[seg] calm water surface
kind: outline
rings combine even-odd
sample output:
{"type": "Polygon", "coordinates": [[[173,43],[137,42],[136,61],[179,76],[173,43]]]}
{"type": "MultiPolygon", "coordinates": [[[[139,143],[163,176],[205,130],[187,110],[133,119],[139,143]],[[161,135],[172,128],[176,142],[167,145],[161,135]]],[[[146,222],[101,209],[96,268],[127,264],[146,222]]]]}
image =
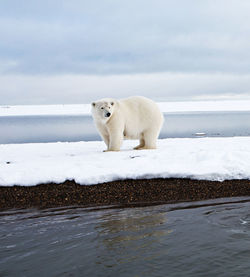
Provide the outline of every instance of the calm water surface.
{"type": "MultiPolygon", "coordinates": [[[[38,142],[76,141],[81,141],[100,140],[100,137],[96,130],[91,116],[9,116],[7,117],[0,117],[0,143],[15,143],[38,142]]],[[[199,113],[181,113],[165,114],[165,121],[159,138],[190,137],[195,137],[197,133],[205,133],[206,136],[250,136],[250,112],[213,112],[199,113]]]]}
{"type": "Polygon", "coordinates": [[[116,277],[147,276],[222,276],[229,277],[250,276],[250,198],[240,198],[226,199],[162,205],[158,206],[127,208],[112,207],[99,209],[91,208],[68,208],[41,210],[15,210],[0,212],[0,276],[112,276],[116,277]]]}

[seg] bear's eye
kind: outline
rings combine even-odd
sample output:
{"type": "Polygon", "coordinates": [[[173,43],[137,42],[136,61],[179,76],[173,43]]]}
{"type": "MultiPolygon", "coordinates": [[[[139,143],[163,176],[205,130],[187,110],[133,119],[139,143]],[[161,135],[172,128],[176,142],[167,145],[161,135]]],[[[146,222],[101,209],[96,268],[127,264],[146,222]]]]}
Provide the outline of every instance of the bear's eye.
{"type": "Polygon", "coordinates": [[[114,104],[112,101],[111,103],[112,107],[114,104]]]}
{"type": "Polygon", "coordinates": [[[104,109],[102,106],[101,109],[104,109]]]}

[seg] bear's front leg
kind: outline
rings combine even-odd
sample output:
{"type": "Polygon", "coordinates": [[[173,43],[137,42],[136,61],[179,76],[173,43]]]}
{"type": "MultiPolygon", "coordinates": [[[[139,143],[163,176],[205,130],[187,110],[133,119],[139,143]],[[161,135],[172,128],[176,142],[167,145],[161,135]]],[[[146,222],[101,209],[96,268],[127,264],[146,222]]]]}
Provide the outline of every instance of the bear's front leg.
{"type": "Polygon", "coordinates": [[[111,130],[109,138],[109,146],[107,150],[108,151],[120,151],[121,146],[123,141],[123,130],[119,129],[115,129],[115,131],[114,129],[112,133],[112,130],[111,130]]]}
{"type": "Polygon", "coordinates": [[[107,127],[102,124],[101,125],[98,121],[96,124],[96,125],[99,132],[103,140],[107,147],[107,150],[103,150],[106,151],[108,150],[110,141],[109,138],[109,133],[107,127]]]}
{"type": "MultiPolygon", "coordinates": [[[[102,137],[107,147],[108,150],[109,147],[109,136],[105,134],[106,135],[102,135],[102,137]]],[[[107,150],[103,150],[106,151],[107,151],[107,150]]]]}
{"type": "Polygon", "coordinates": [[[109,146],[108,151],[120,151],[120,150],[122,143],[123,139],[123,135],[119,134],[114,134],[116,135],[112,135],[110,138],[110,142],[109,146]]]}

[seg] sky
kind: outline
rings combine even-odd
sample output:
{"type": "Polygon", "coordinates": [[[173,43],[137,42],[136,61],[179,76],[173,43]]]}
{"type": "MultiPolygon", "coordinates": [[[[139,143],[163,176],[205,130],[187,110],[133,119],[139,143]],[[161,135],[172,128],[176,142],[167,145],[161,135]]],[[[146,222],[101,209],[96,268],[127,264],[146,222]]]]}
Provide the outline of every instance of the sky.
{"type": "Polygon", "coordinates": [[[88,103],[94,100],[105,97],[123,98],[133,95],[143,95],[158,101],[175,101],[235,99],[250,99],[250,16],[250,0],[177,0],[173,1],[165,0],[128,0],[124,1],[98,0],[87,1],[83,0],[0,0],[0,105],[39,104],[61,104],[88,103]]]}

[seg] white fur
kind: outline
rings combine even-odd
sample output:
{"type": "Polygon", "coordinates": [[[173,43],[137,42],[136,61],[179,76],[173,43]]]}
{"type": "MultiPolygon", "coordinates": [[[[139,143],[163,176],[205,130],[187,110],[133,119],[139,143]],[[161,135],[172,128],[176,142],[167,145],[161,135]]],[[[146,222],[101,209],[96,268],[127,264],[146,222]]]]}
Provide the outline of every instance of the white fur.
{"type": "Polygon", "coordinates": [[[123,139],[139,139],[140,143],[135,149],[156,149],[156,142],[160,132],[163,122],[163,116],[156,103],[146,97],[136,96],[125,99],[117,100],[109,98],[102,99],[92,103],[92,115],[97,128],[104,141],[107,146],[107,151],[119,151],[122,144],[123,139]]]}

